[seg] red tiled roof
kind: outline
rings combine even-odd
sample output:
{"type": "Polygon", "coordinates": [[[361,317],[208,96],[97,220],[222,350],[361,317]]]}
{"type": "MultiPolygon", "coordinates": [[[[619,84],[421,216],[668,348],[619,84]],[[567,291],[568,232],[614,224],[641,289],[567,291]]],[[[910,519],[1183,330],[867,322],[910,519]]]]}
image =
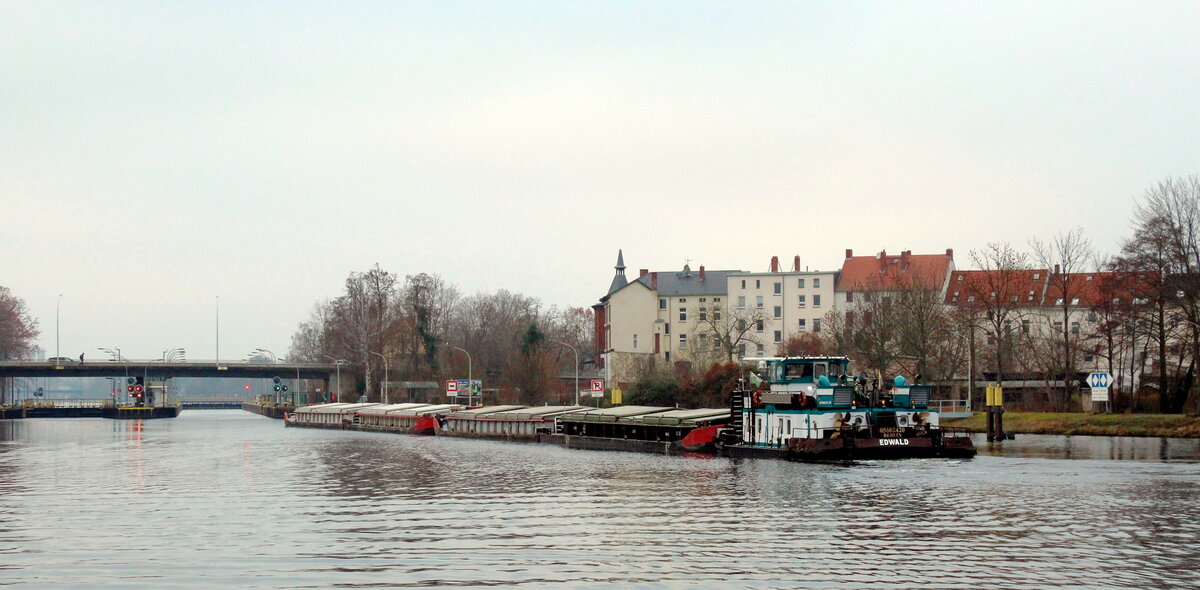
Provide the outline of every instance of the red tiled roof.
{"type": "Polygon", "coordinates": [[[946,304],[962,307],[983,306],[989,298],[996,297],[1007,298],[1016,307],[1056,307],[1063,304],[1059,300],[1070,294],[1074,306],[1087,308],[1100,306],[1116,298],[1120,304],[1129,304],[1139,292],[1138,282],[1131,276],[1113,272],[1069,273],[1052,274],[1047,269],[1012,270],[1012,276],[1004,278],[999,271],[972,270],[952,272],[944,300],[946,304]],[[1067,278],[1065,291],[1062,277],[1067,278]]]}
{"type": "Polygon", "coordinates": [[[952,254],[914,255],[909,251],[888,255],[885,251],[873,256],[850,256],[845,259],[836,287],[836,291],[886,291],[913,284],[924,284],[940,289],[951,266],[952,254]]]}
{"type": "Polygon", "coordinates": [[[1049,273],[1044,269],[1025,269],[1009,271],[984,271],[980,270],[956,271],[952,272],[945,296],[945,304],[963,307],[982,306],[993,298],[1008,299],[1011,305],[1020,307],[1041,306],[1049,273]]]}

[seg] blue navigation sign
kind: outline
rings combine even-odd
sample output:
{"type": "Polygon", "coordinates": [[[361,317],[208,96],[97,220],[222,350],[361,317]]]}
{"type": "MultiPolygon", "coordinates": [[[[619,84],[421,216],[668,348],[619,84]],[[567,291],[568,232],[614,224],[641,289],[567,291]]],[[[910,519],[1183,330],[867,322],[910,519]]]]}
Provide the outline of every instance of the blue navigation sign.
{"type": "Polygon", "coordinates": [[[1105,402],[1109,401],[1109,386],[1111,382],[1111,375],[1106,372],[1094,372],[1088,376],[1087,381],[1091,389],[1091,397],[1093,402],[1105,402]]]}

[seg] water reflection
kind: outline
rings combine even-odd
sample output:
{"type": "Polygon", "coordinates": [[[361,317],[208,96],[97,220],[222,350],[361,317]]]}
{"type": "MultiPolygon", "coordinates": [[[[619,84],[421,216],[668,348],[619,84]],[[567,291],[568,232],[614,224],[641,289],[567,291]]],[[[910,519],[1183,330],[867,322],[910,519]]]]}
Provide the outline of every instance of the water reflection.
{"type": "Polygon", "coordinates": [[[1200,465],[1179,460],[1194,448],[1190,441],[1097,441],[1079,437],[1020,437],[969,461],[925,460],[838,466],[571,450],[552,446],[284,428],[277,421],[232,411],[184,413],[179,419],[137,423],[96,420],[40,420],[0,429],[0,582],[87,588],[104,582],[124,587],[416,587],[429,585],[563,587],[941,587],[1186,587],[1200,570],[1200,465]]]}
{"type": "Polygon", "coordinates": [[[1053,459],[1168,461],[1200,461],[1200,439],[1184,439],[1137,437],[1065,436],[1017,434],[1015,439],[996,443],[988,443],[984,435],[972,435],[972,439],[981,454],[1009,457],[1031,457],[1053,459]]]}

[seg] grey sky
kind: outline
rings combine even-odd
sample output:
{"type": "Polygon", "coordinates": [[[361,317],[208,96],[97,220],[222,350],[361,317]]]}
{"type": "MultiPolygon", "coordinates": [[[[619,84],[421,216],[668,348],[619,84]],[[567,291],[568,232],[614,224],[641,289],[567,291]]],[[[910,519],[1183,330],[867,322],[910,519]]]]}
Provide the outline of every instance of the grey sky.
{"type": "Polygon", "coordinates": [[[1081,225],[1100,250],[1111,251],[1127,233],[1132,199],[1162,177],[1199,173],[1200,5],[1193,3],[701,3],[638,2],[586,3],[244,3],[3,2],[0,23],[0,236],[0,282],[25,299],[43,326],[42,346],[54,354],[56,297],[62,292],[61,342],[64,356],[116,345],[135,358],[157,356],[166,348],[186,346],[192,359],[213,357],[216,296],[220,297],[222,358],[240,358],[260,346],[284,355],[293,329],[317,300],[339,294],[346,274],[375,264],[400,274],[436,272],[468,294],[506,287],[560,306],[592,304],[607,288],[618,247],[631,268],[672,269],[684,264],[764,271],[772,254],[822,270],[839,266],[844,249],[956,253],[960,267],[986,241],[1026,242],[1081,225]]]}

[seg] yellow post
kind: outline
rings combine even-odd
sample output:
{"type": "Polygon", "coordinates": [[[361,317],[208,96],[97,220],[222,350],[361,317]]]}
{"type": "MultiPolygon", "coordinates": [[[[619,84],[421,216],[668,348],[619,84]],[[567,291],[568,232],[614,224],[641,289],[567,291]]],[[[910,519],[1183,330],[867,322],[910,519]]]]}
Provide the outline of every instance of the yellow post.
{"type": "Polygon", "coordinates": [[[611,392],[611,404],[615,406],[623,404],[623,391],[619,388],[614,387],[611,392]]]}
{"type": "Polygon", "coordinates": [[[996,386],[994,405],[999,406],[1003,406],[1003,388],[1000,384],[996,386]]]}

